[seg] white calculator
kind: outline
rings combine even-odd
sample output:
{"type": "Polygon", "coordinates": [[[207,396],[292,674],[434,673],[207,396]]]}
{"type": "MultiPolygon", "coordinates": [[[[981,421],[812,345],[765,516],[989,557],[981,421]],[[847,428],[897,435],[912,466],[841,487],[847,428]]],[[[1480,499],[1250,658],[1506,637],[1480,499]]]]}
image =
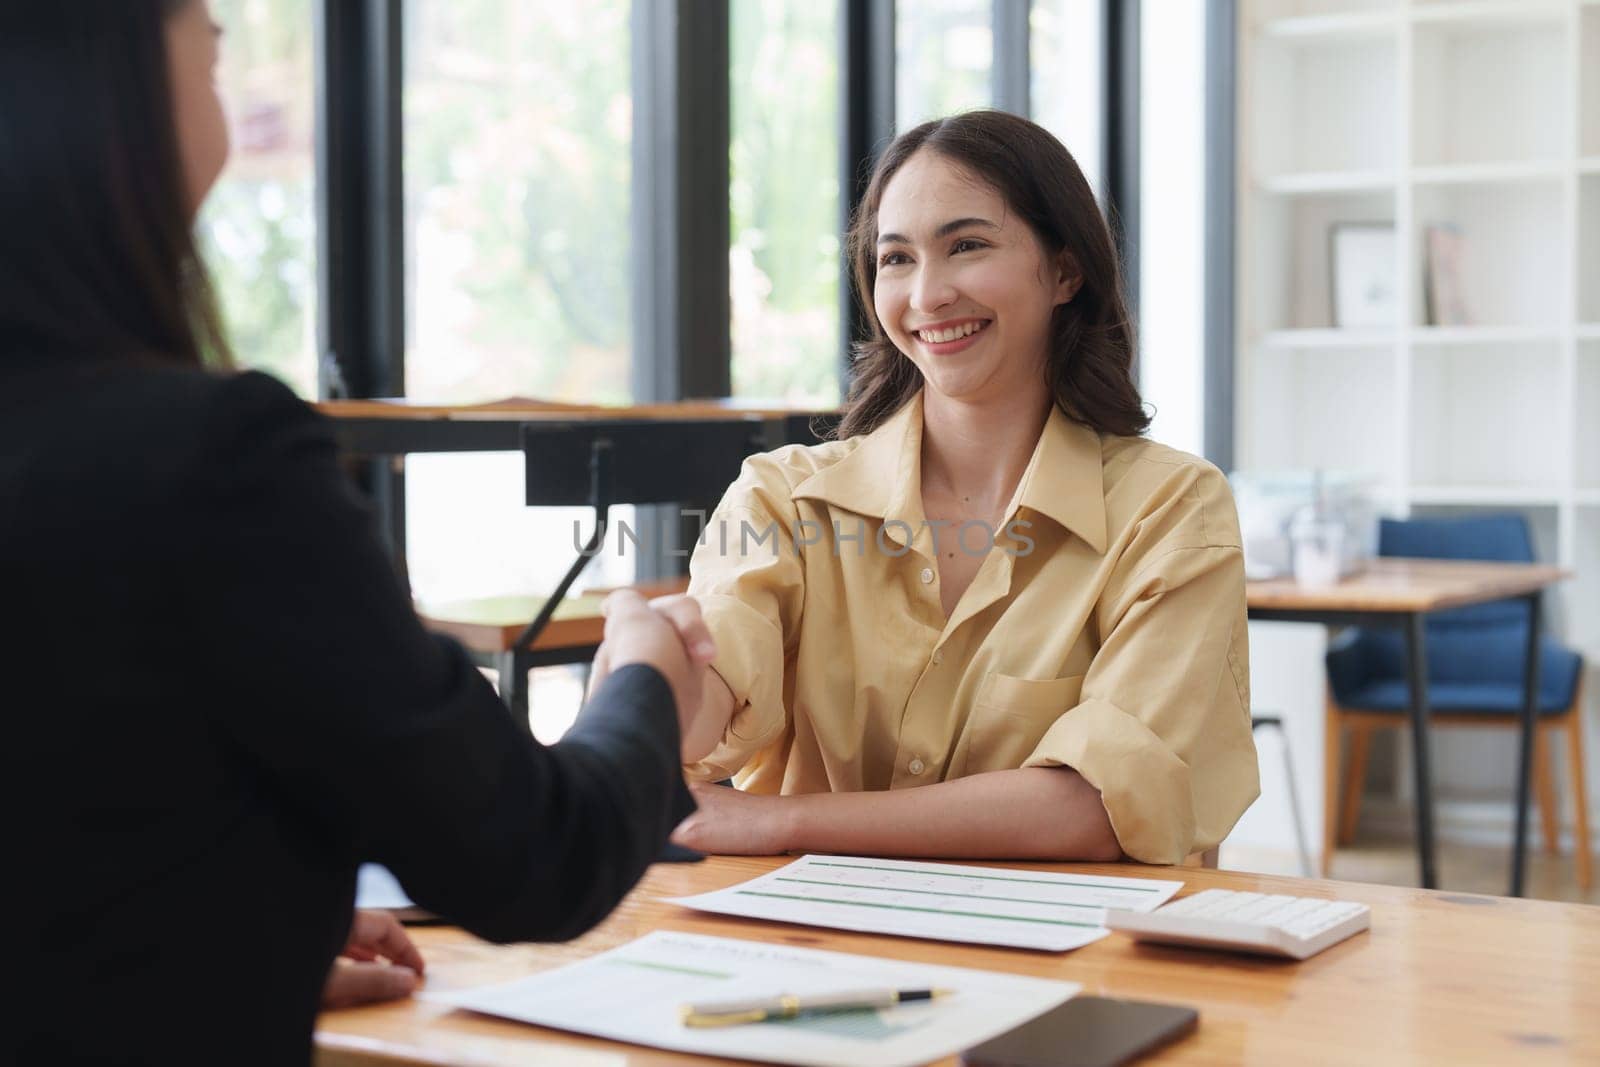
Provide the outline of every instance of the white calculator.
{"type": "Polygon", "coordinates": [[[1364,904],[1315,898],[1209,889],[1183,898],[1149,913],[1108,908],[1105,925],[1141,941],[1204,947],[1303,960],[1370,927],[1370,909],[1364,904]]]}

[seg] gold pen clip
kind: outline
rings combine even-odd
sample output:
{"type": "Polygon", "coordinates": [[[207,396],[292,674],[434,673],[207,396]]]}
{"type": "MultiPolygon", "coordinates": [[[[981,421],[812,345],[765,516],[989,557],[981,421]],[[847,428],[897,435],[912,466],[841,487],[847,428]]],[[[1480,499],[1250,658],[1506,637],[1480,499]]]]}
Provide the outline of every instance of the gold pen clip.
{"type": "Polygon", "coordinates": [[[702,1014],[695,1011],[692,1006],[686,1005],[681,1009],[681,1018],[683,1025],[696,1028],[714,1028],[765,1021],[769,1014],[761,1009],[740,1013],[710,1014],[702,1014]]]}

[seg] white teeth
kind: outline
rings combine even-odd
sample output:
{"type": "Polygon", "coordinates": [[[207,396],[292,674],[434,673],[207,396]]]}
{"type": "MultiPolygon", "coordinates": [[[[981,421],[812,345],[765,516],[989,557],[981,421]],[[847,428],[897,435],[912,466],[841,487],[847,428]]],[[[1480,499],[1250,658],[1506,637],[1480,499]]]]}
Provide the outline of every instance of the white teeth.
{"type": "Polygon", "coordinates": [[[980,329],[983,324],[979,322],[969,322],[960,326],[941,330],[927,330],[917,331],[918,337],[928,343],[945,343],[968,336],[980,329]]]}

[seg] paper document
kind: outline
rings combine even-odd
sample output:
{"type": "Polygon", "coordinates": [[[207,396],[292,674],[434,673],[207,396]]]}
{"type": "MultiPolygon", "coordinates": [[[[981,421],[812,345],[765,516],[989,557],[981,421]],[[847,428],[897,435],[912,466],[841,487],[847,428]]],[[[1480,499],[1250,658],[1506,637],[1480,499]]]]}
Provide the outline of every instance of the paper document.
{"type": "Polygon", "coordinates": [[[819,1067],[908,1067],[947,1057],[1013,1028],[1077,994],[1078,984],[961,968],[919,964],[741,940],[659,931],[605,953],[509,983],[461,991],[420,994],[424,999],[543,1026],[683,1052],[819,1067]],[[935,1000],[712,1029],[689,1028],[681,1023],[680,1008],[690,1002],[882,988],[937,987],[953,991],[935,1000]]]}
{"type": "Polygon", "coordinates": [[[672,902],[703,911],[882,934],[1055,951],[1075,949],[1104,937],[1106,907],[1151,912],[1181,889],[1183,882],[1040,872],[841,856],[806,856],[780,869],[726,889],[690,897],[672,898],[672,902]]]}
{"type": "Polygon", "coordinates": [[[397,879],[387,868],[375,863],[364,863],[358,868],[355,907],[363,909],[387,909],[403,922],[417,922],[432,921],[435,917],[430,913],[412,902],[397,879]]]}
{"type": "Polygon", "coordinates": [[[355,907],[366,909],[405,909],[415,907],[396,878],[387,868],[375,863],[364,863],[358,869],[355,907]]]}

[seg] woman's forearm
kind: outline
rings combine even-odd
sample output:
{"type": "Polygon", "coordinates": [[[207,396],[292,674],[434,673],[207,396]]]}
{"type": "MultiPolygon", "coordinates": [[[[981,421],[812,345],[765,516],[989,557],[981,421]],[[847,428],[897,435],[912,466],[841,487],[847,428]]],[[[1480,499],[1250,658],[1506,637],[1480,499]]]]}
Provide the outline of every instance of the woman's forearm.
{"type": "Polygon", "coordinates": [[[718,673],[708,665],[703,668],[701,709],[682,738],[681,749],[683,761],[687,764],[697,762],[714,751],[722,739],[735,709],[735,698],[730,688],[718,673]]]}
{"type": "Polygon", "coordinates": [[[1071,768],[1024,768],[981,774],[908,790],[814,794],[781,798],[786,850],[884,856],[1102,861],[1119,860],[1123,855],[1097,790],[1071,768]]]}

